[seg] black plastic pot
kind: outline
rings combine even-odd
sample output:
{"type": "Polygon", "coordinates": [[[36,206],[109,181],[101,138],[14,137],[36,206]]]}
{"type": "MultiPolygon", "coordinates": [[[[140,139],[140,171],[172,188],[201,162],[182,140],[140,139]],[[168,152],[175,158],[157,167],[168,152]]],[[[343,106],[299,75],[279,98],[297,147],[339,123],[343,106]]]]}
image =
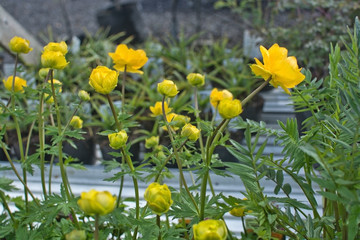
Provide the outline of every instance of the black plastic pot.
{"type": "Polygon", "coordinates": [[[93,138],[88,138],[90,139],[80,140],[74,140],[74,144],[75,144],[77,148],[76,149],[68,143],[66,141],[63,145],[63,152],[78,160],[74,162],[77,162],[82,163],[88,165],[94,165],[96,161],[95,154],[95,142],[93,138]]]}

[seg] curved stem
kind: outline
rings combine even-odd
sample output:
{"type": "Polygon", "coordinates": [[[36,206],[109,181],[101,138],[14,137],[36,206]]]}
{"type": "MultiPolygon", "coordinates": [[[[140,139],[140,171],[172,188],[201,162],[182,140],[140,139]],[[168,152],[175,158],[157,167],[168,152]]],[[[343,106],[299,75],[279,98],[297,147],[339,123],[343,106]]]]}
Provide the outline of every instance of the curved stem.
{"type": "Polygon", "coordinates": [[[176,161],[178,166],[180,178],[181,178],[181,182],[184,186],[185,189],[198,213],[200,213],[198,206],[190,191],[188,187],[182,170],[182,166],[181,161],[178,154],[178,150],[175,145],[171,127],[170,127],[166,117],[165,106],[165,97],[164,95],[162,102],[162,110],[163,116],[169,135],[173,148],[176,161]]]}
{"type": "Polygon", "coordinates": [[[251,93],[242,101],[241,102],[242,106],[244,107],[248,101],[249,101],[259,92],[271,81],[272,77],[270,76],[269,78],[256,89],[251,93]]]}
{"type": "Polygon", "coordinates": [[[120,122],[118,120],[117,114],[115,108],[113,104],[112,99],[111,99],[109,94],[106,95],[106,96],[110,106],[115,122],[117,129],[119,132],[122,128],[120,122]]]}
{"type": "Polygon", "coordinates": [[[4,208],[4,210],[5,208],[8,213],[11,219],[14,224],[13,226],[14,226],[16,230],[16,221],[7,203],[6,198],[4,192],[0,190],[0,198],[2,201],[2,203],[4,208]]]}

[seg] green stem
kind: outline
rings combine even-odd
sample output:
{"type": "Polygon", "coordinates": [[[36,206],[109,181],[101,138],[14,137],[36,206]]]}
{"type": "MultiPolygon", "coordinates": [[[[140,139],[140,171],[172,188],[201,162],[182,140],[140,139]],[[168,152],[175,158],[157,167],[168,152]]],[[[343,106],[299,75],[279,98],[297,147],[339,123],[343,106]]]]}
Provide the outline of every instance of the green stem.
{"type": "Polygon", "coordinates": [[[246,238],[248,235],[245,222],[244,217],[245,216],[241,216],[241,220],[243,227],[246,238]]]}
{"type": "Polygon", "coordinates": [[[124,71],[122,81],[122,87],[121,85],[122,93],[122,106],[121,111],[122,109],[122,114],[126,113],[125,112],[125,91],[126,75],[127,65],[124,66],[124,71]]]}
{"type": "Polygon", "coordinates": [[[1,198],[4,209],[6,209],[6,210],[8,213],[11,219],[14,224],[13,226],[16,228],[17,223],[7,203],[6,198],[4,192],[0,190],[0,198],[1,198]]]}
{"type": "Polygon", "coordinates": [[[272,77],[271,76],[256,89],[251,93],[243,100],[241,102],[242,106],[244,107],[248,101],[249,101],[259,92],[269,83],[272,77]]]}
{"type": "MultiPolygon", "coordinates": [[[[58,145],[58,149],[59,153],[58,154],[60,170],[64,188],[65,188],[65,194],[66,192],[67,200],[70,201],[71,200],[71,196],[69,188],[69,183],[68,181],[66,172],[63,161],[62,142],[63,141],[61,138],[60,140],[57,145],[58,145]]],[[[54,100],[55,109],[56,113],[58,129],[58,133],[62,138],[62,131],[61,118],[59,106],[57,100],[56,95],[53,78],[53,69],[49,69],[50,75],[52,93],[52,96],[54,100]]],[[[78,228],[80,228],[75,212],[71,207],[71,211],[73,219],[78,228]]]]}
{"type": "Polygon", "coordinates": [[[161,240],[162,239],[161,234],[161,224],[160,215],[156,215],[156,222],[159,229],[159,231],[158,240],[161,240]]]}
{"type": "MultiPolygon", "coordinates": [[[[200,125],[199,120],[200,120],[198,102],[198,94],[197,87],[195,87],[194,90],[194,99],[195,115],[197,123],[197,128],[200,129],[200,125]]],[[[199,141],[200,147],[202,158],[206,157],[205,156],[204,146],[202,137],[201,130],[200,132],[199,141]]]]}
{"type": "Polygon", "coordinates": [[[166,117],[165,106],[165,97],[164,95],[162,102],[162,110],[164,121],[168,131],[171,143],[173,147],[175,158],[178,166],[181,182],[184,186],[185,189],[198,213],[200,213],[198,206],[188,187],[182,170],[182,166],[181,161],[178,154],[178,150],[175,145],[171,127],[170,127],[166,117]]]}
{"type": "Polygon", "coordinates": [[[115,122],[117,129],[119,132],[122,129],[121,126],[120,122],[118,120],[117,114],[111,98],[109,94],[106,95],[106,96],[110,106],[115,122]]]}
{"type": "Polygon", "coordinates": [[[99,239],[99,216],[97,213],[95,216],[95,226],[94,239],[97,240],[99,239]]]}

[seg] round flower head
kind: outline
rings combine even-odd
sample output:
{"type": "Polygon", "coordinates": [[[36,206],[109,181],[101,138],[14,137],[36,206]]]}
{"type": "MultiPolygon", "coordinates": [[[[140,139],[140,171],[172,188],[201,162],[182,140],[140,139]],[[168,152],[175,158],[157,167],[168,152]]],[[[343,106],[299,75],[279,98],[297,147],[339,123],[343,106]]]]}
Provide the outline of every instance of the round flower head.
{"type": "Polygon", "coordinates": [[[139,69],[145,65],[148,60],[145,51],[141,50],[133,50],[132,48],[128,48],[125,44],[121,44],[119,45],[118,45],[114,53],[109,53],[109,55],[112,59],[114,64],[114,68],[117,70],[122,72],[125,71],[125,67],[126,65],[126,70],[127,72],[143,74],[143,72],[139,70],[139,69]]]}
{"type": "Polygon", "coordinates": [[[81,129],[83,126],[83,120],[78,116],[73,116],[70,122],[70,126],[74,127],[72,128],[81,129]]]}
{"type": "Polygon", "coordinates": [[[59,43],[55,42],[53,42],[47,43],[49,44],[44,47],[44,51],[58,51],[62,53],[64,56],[68,51],[67,44],[63,41],[59,43]]]}
{"type": "Polygon", "coordinates": [[[182,128],[181,135],[182,137],[186,137],[191,141],[196,141],[200,136],[200,130],[193,125],[189,123],[182,128]]]}
{"type": "Polygon", "coordinates": [[[171,193],[169,189],[166,184],[161,185],[156,182],[152,182],[148,187],[145,192],[144,197],[147,202],[149,207],[155,214],[160,215],[167,212],[172,204],[173,202],[171,198],[171,193]]]}
{"type": "Polygon", "coordinates": [[[68,63],[65,58],[64,54],[63,54],[59,51],[44,51],[41,56],[41,62],[43,67],[46,68],[58,69],[60,70],[65,68],[68,64],[68,63]]]}
{"type": "Polygon", "coordinates": [[[232,93],[227,90],[224,90],[220,91],[216,88],[215,88],[211,91],[210,96],[210,102],[212,106],[216,108],[221,100],[226,99],[233,99],[233,97],[232,93]]]}
{"type": "Polygon", "coordinates": [[[224,99],[219,103],[218,108],[219,114],[225,119],[231,119],[239,115],[243,111],[241,103],[238,99],[230,100],[232,99],[224,99]]]}
{"type": "Polygon", "coordinates": [[[163,95],[171,98],[176,96],[178,92],[177,86],[176,85],[173,81],[169,80],[163,80],[163,82],[159,83],[158,83],[157,87],[157,91],[161,94],[163,95]]]}
{"type": "MultiPolygon", "coordinates": [[[[158,101],[159,102],[156,102],[154,106],[150,106],[149,108],[152,113],[152,116],[161,116],[163,114],[162,109],[162,102],[158,101]]],[[[164,102],[165,115],[166,114],[168,114],[172,109],[168,107],[168,103],[166,102],[164,102]]]]}
{"type": "Polygon", "coordinates": [[[225,240],[227,237],[227,229],[225,224],[222,220],[218,220],[208,219],[209,220],[204,220],[198,223],[193,225],[194,240],[225,240]]]}
{"type": "Polygon", "coordinates": [[[198,73],[190,73],[187,77],[188,82],[192,85],[198,87],[203,86],[205,83],[205,76],[198,73]]]}
{"type": "Polygon", "coordinates": [[[94,88],[96,92],[103,94],[108,94],[113,91],[113,89],[117,86],[118,80],[118,76],[119,74],[115,71],[108,68],[104,66],[99,66],[92,70],[89,80],[89,84],[94,88]]]}
{"type": "Polygon", "coordinates": [[[90,97],[89,93],[84,90],[80,90],[78,93],[78,97],[83,101],[90,101],[90,97]]]}
{"type": "Polygon", "coordinates": [[[290,94],[289,88],[292,88],[303,81],[306,77],[300,72],[302,68],[298,68],[297,59],[293,56],[287,57],[288,51],[285,47],[279,47],[279,44],[275,44],[267,50],[264,46],[260,46],[260,50],[262,54],[264,64],[260,62],[257,58],[255,58],[256,64],[253,64],[250,66],[252,71],[256,76],[260,76],[265,80],[271,79],[270,84],[277,88],[279,85],[286,93],[290,94]]]}
{"type": "MultiPolygon", "coordinates": [[[[27,81],[21,78],[16,76],[15,78],[14,87],[14,92],[24,92],[24,88],[22,88],[27,86],[27,81]]],[[[13,91],[13,76],[9,76],[6,80],[4,78],[3,82],[5,87],[8,91],[13,91]]]]}
{"type": "Polygon", "coordinates": [[[116,201],[116,197],[112,196],[110,192],[106,191],[97,191],[93,189],[88,192],[82,192],[80,198],[77,203],[78,203],[79,207],[87,214],[92,215],[105,215],[113,211],[115,207],[116,201]]]}
{"type": "Polygon", "coordinates": [[[116,133],[109,134],[108,137],[110,143],[110,147],[114,149],[119,149],[125,146],[128,138],[128,136],[125,130],[122,130],[116,133]]]}
{"type": "Polygon", "coordinates": [[[19,37],[16,36],[12,38],[9,43],[9,47],[11,51],[20,54],[18,53],[22,53],[26,54],[33,50],[30,48],[30,44],[29,40],[19,37]]]}
{"type": "Polygon", "coordinates": [[[145,139],[145,148],[147,148],[148,149],[157,147],[159,144],[159,136],[152,136],[152,137],[145,139]]]}

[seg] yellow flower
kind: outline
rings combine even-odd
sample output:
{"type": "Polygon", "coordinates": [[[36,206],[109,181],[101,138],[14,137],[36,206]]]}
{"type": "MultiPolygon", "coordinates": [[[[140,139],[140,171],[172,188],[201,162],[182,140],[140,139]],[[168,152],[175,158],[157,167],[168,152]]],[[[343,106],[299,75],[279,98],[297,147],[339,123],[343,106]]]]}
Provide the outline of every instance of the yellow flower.
{"type": "Polygon", "coordinates": [[[164,79],[163,82],[159,83],[158,83],[157,87],[157,91],[161,94],[163,95],[171,98],[176,96],[178,92],[177,86],[176,85],[173,81],[164,79]]]}
{"type": "Polygon", "coordinates": [[[77,202],[80,208],[87,214],[92,215],[96,214],[101,215],[105,215],[113,211],[115,207],[116,201],[116,197],[112,195],[111,194],[110,192],[106,191],[97,191],[93,189],[88,192],[82,192],[80,198],[77,202]]]}
{"type": "MultiPolygon", "coordinates": [[[[150,108],[149,108],[152,113],[152,116],[159,116],[163,114],[162,111],[162,102],[158,101],[159,102],[156,102],[154,106],[150,106],[150,108]]],[[[164,102],[165,114],[168,114],[172,109],[168,107],[168,103],[166,102],[164,102]]]]}
{"type": "Polygon", "coordinates": [[[155,214],[160,215],[167,212],[172,204],[173,202],[171,198],[171,193],[167,185],[166,184],[162,185],[156,182],[152,182],[148,187],[145,192],[144,197],[147,202],[149,207],[155,214]]]}
{"type": "Polygon", "coordinates": [[[227,237],[227,229],[225,224],[222,220],[218,220],[208,219],[209,220],[204,220],[198,223],[193,225],[194,240],[225,240],[227,237]]]}
{"type": "Polygon", "coordinates": [[[173,126],[178,127],[176,128],[181,128],[185,125],[190,122],[190,117],[189,117],[182,115],[178,114],[174,114],[171,119],[172,125],[173,126]]]}
{"type": "Polygon", "coordinates": [[[204,85],[205,83],[205,76],[198,73],[190,73],[187,77],[188,82],[192,85],[195,86],[199,87],[204,85]]]}
{"type": "Polygon", "coordinates": [[[70,232],[65,235],[65,240],[86,240],[86,234],[85,230],[80,230],[74,229],[74,230],[70,232]]]}
{"type": "Polygon", "coordinates": [[[57,51],[44,51],[41,56],[41,62],[43,67],[46,68],[58,69],[62,69],[66,67],[68,63],[65,58],[64,54],[61,53],[63,52],[57,51]]]}
{"type": "Polygon", "coordinates": [[[117,86],[118,80],[118,76],[119,74],[115,71],[108,68],[104,66],[99,66],[92,70],[89,80],[89,83],[95,90],[96,91],[105,95],[110,93],[117,86]]]}
{"type": "Polygon", "coordinates": [[[239,115],[243,111],[241,103],[238,99],[230,100],[232,99],[225,99],[221,100],[218,106],[218,111],[222,118],[223,117],[225,119],[231,119],[239,115]]]}
{"type": "Polygon", "coordinates": [[[145,139],[145,146],[147,149],[154,148],[157,146],[158,146],[159,142],[159,136],[152,136],[152,137],[145,139]]]}
{"type": "Polygon", "coordinates": [[[262,54],[264,64],[260,62],[257,58],[255,58],[256,64],[250,65],[251,69],[256,76],[261,76],[265,81],[271,77],[270,84],[277,88],[279,85],[286,93],[290,94],[289,88],[293,88],[294,87],[305,79],[305,76],[300,72],[302,68],[298,68],[297,59],[293,56],[287,57],[288,51],[285,47],[279,47],[279,44],[275,44],[267,50],[264,46],[260,46],[260,50],[262,54]]]}
{"type": "Polygon", "coordinates": [[[90,101],[90,96],[88,92],[84,90],[80,90],[78,93],[78,97],[83,101],[90,101]]]}
{"type": "Polygon", "coordinates": [[[109,53],[109,55],[112,59],[114,64],[114,68],[119,71],[125,71],[125,65],[126,67],[126,72],[137,73],[142,74],[143,72],[139,70],[139,69],[145,65],[148,60],[145,51],[138,49],[140,50],[135,50],[131,48],[128,48],[125,44],[121,44],[119,45],[118,45],[114,53],[109,53]]]}
{"type": "Polygon", "coordinates": [[[108,137],[110,143],[110,147],[114,149],[119,149],[125,146],[128,138],[128,136],[125,130],[122,130],[116,133],[109,134],[108,137]]]}
{"type": "Polygon", "coordinates": [[[44,51],[58,51],[62,53],[64,55],[68,52],[67,45],[64,41],[63,41],[59,43],[55,42],[53,42],[47,43],[49,44],[44,47],[44,51]]]}
{"type": "Polygon", "coordinates": [[[19,37],[16,36],[12,38],[9,43],[9,47],[12,52],[18,53],[22,53],[26,54],[31,51],[32,51],[32,48],[30,48],[30,44],[29,40],[19,37]]]}
{"type": "Polygon", "coordinates": [[[47,76],[49,72],[50,68],[42,68],[39,70],[39,74],[40,78],[41,78],[45,79],[47,76]]]}
{"type": "MultiPolygon", "coordinates": [[[[253,211],[249,210],[247,211],[245,207],[243,206],[237,206],[233,208],[229,213],[234,216],[238,217],[242,217],[246,215],[246,212],[250,213],[253,211]]],[[[247,200],[247,198],[242,199],[245,200],[247,200]]],[[[236,205],[238,205],[237,202],[236,205]]]]}
{"type": "Polygon", "coordinates": [[[210,96],[210,102],[212,106],[216,108],[221,100],[226,99],[233,99],[233,97],[232,93],[227,90],[224,90],[220,91],[216,88],[215,88],[211,91],[210,96]]]}
{"type": "MultiPolygon", "coordinates": [[[[27,81],[21,78],[16,76],[15,78],[14,87],[14,91],[17,92],[24,92],[24,88],[22,88],[27,86],[27,81]]],[[[6,80],[4,78],[3,81],[4,85],[7,90],[9,91],[13,91],[12,86],[13,88],[13,76],[9,76],[6,80]]]]}
{"type": "MultiPolygon", "coordinates": [[[[62,84],[59,80],[55,79],[53,79],[54,86],[55,90],[58,90],[58,92],[62,92],[62,87],[61,89],[62,84]]],[[[44,95],[44,99],[45,99],[47,104],[50,104],[54,102],[53,96],[49,96],[46,92],[44,95]]],[[[51,80],[48,80],[48,82],[51,88],[51,80]]]]}
{"type": "Polygon", "coordinates": [[[73,128],[80,129],[83,127],[83,120],[78,116],[73,116],[70,122],[70,124],[73,128]]]}
{"type": "Polygon", "coordinates": [[[191,141],[196,141],[200,136],[200,130],[192,124],[188,123],[182,128],[181,135],[182,137],[186,137],[191,141]]]}

